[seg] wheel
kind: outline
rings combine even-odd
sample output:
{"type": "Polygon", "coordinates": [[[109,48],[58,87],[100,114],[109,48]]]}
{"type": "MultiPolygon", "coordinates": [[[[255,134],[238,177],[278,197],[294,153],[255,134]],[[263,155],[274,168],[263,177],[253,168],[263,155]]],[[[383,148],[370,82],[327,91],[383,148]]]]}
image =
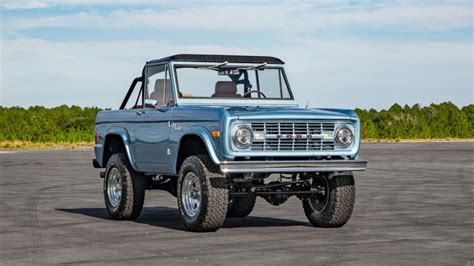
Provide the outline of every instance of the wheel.
{"type": "Polygon", "coordinates": [[[229,200],[229,204],[227,213],[227,217],[245,217],[249,215],[253,209],[255,205],[256,201],[256,196],[247,196],[243,197],[230,197],[229,200]]]}
{"type": "Polygon", "coordinates": [[[104,194],[106,209],[112,219],[119,220],[134,220],[139,216],[142,210],[144,202],[146,183],[143,175],[134,171],[131,166],[125,153],[118,153],[113,155],[109,158],[106,168],[104,180],[104,194]]]}
{"type": "Polygon", "coordinates": [[[178,180],[178,196],[177,198],[179,211],[184,221],[186,229],[190,231],[215,231],[222,226],[226,217],[228,202],[228,191],[226,179],[220,172],[219,168],[213,164],[209,157],[204,155],[189,156],[183,163],[180,170],[178,180]]]}
{"type": "Polygon", "coordinates": [[[313,180],[313,187],[318,187],[321,191],[321,193],[315,194],[308,198],[303,200],[303,207],[306,215],[311,224],[317,227],[340,227],[347,223],[352,213],[355,200],[355,188],[353,176],[350,174],[334,175],[329,177],[318,177],[313,180]]]}

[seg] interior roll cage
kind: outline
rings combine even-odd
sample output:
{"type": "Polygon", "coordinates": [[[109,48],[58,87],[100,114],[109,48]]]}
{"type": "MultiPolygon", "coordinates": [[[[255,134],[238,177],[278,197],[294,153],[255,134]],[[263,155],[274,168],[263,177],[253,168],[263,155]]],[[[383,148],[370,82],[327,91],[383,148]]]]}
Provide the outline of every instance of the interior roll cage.
{"type": "Polygon", "coordinates": [[[144,85],[143,78],[142,76],[134,79],[131,84],[124,99],[121,104],[119,109],[121,110],[125,109],[125,107],[135,87],[138,82],[141,82],[140,90],[139,95],[137,98],[137,102],[135,103],[135,107],[138,103],[139,98],[140,100],[140,94],[143,93],[144,85]]]}
{"type": "MultiPolygon", "coordinates": [[[[238,70],[238,74],[230,73],[226,75],[236,84],[242,84],[244,88],[244,95],[251,91],[258,91],[258,98],[262,98],[260,85],[259,70],[263,69],[267,66],[267,62],[265,60],[264,63],[259,63],[259,65],[248,67],[238,67],[234,70],[238,70]],[[252,85],[249,80],[249,71],[255,71],[256,84],[252,85]]],[[[141,83],[139,90],[139,94],[135,103],[134,107],[138,106],[139,99],[144,97],[140,97],[144,93],[145,66],[143,70],[142,76],[135,78],[132,82],[118,110],[124,110],[134,90],[139,82],[141,83]]],[[[206,67],[207,68],[217,71],[221,71],[227,68],[228,61],[224,61],[215,65],[206,67]]],[[[283,88],[281,80],[282,75],[286,81],[286,76],[280,72],[278,72],[280,79],[280,95],[283,96],[283,88]]],[[[289,91],[291,99],[293,99],[293,95],[291,91],[289,91]]],[[[156,62],[163,62],[167,60],[159,60],[156,62]]],[[[244,97],[250,97],[250,94],[249,94],[244,97]]],[[[283,63],[282,61],[278,61],[278,63],[283,63]]],[[[178,96],[180,93],[178,87],[178,96]]],[[[142,101],[142,107],[144,104],[142,101]]],[[[257,63],[256,61],[252,63],[257,63]]]]}

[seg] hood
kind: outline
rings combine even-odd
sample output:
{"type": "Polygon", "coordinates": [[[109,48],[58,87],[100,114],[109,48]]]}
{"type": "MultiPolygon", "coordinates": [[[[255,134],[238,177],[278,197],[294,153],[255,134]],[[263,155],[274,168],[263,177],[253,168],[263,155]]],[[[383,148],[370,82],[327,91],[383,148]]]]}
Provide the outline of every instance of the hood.
{"type": "Polygon", "coordinates": [[[348,109],[319,109],[313,108],[283,107],[228,107],[227,110],[231,116],[236,116],[239,118],[260,119],[277,118],[286,119],[284,118],[293,119],[338,119],[345,120],[352,119],[356,117],[355,111],[348,109]]]}

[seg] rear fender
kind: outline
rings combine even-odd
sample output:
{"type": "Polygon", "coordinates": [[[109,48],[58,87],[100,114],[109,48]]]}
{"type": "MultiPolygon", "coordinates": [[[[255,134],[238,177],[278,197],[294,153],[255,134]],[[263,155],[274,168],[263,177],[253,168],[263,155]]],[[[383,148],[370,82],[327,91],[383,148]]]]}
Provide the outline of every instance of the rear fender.
{"type": "Polygon", "coordinates": [[[127,130],[125,128],[119,127],[112,127],[107,133],[105,137],[104,146],[102,150],[101,156],[102,166],[104,166],[108,162],[103,162],[103,160],[105,152],[105,145],[107,145],[107,141],[108,137],[115,135],[120,137],[122,139],[126,154],[133,169],[138,172],[138,169],[136,165],[136,162],[131,149],[131,140],[127,130]]]}

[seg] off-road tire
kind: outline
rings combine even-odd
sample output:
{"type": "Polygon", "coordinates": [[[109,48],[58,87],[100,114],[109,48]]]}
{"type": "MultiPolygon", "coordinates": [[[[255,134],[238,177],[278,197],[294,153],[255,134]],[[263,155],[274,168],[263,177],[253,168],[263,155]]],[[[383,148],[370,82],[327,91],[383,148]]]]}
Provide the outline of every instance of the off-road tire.
{"type": "Polygon", "coordinates": [[[184,222],[186,230],[191,231],[198,232],[215,231],[221,227],[225,221],[228,205],[228,188],[225,176],[220,171],[217,165],[215,165],[207,155],[197,155],[191,156],[185,159],[180,169],[178,179],[178,186],[177,188],[178,194],[177,198],[179,210],[184,222]],[[183,206],[182,197],[182,188],[184,177],[188,172],[192,172],[197,176],[201,183],[202,192],[201,203],[198,213],[193,217],[188,216],[183,206]]]}
{"type": "Polygon", "coordinates": [[[329,197],[325,208],[319,212],[314,210],[308,199],[303,200],[303,207],[306,215],[311,224],[316,227],[341,227],[347,223],[352,214],[355,201],[355,187],[353,175],[349,172],[338,175],[330,175],[328,184],[329,188],[329,197]]]}
{"type": "Polygon", "coordinates": [[[107,211],[112,219],[117,220],[135,220],[140,214],[143,208],[145,195],[146,183],[145,179],[143,175],[133,170],[126,154],[124,153],[115,153],[109,159],[106,168],[103,186],[105,203],[107,211]],[[121,176],[122,190],[122,196],[120,202],[117,207],[113,207],[109,200],[107,192],[107,183],[110,171],[114,168],[117,168],[121,176]]]}
{"type": "Polygon", "coordinates": [[[248,195],[250,196],[240,197],[233,197],[229,200],[229,204],[227,213],[227,217],[245,217],[249,215],[252,211],[255,205],[256,201],[256,196],[254,196],[248,195]]]}

